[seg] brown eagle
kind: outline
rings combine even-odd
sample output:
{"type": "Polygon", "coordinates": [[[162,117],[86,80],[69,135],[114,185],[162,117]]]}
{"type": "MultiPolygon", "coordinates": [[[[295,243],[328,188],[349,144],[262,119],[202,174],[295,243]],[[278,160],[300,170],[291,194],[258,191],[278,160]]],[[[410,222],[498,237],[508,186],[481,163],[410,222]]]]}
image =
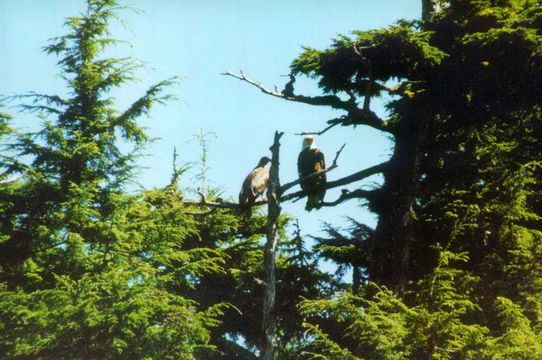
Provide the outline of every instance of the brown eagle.
{"type": "MultiPolygon", "coordinates": [[[[299,177],[303,178],[313,173],[326,169],[325,158],[323,152],[316,148],[313,137],[312,136],[308,136],[303,139],[302,150],[298,157],[298,169],[299,177]]],[[[305,209],[309,211],[315,208],[320,208],[326,191],[326,174],[324,173],[303,180],[300,184],[302,189],[307,195],[307,201],[305,209]]]]}
{"type": "Polygon", "coordinates": [[[244,180],[239,196],[239,203],[241,211],[246,217],[250,217],[252,212],[252,207],[259,196],[263,194],[267,186],[269,178],[269,169],[267,165],[271,160],[269,157],[265,156],[260,159],[258,164],[244,180]]]}

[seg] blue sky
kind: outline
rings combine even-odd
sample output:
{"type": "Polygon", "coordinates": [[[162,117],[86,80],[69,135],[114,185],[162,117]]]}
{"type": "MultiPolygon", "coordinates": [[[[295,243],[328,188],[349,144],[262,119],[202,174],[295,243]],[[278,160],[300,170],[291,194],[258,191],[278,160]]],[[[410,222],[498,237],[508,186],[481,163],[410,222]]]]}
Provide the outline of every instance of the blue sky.
{"type": "MultiPolygon", "coordinates": [[[[420,0],[348,0],[338,1],[306,0],[302,1],[268,0],[158,0],[148,1],[141,0],[125,2],[143,12],[122,11],[120,15],[127,25],[114,24],[111,28],[113,37],[129,42],[132,46],[120,45],[109,53],[116,56],[131,55],[148,63],[148,68],[137,73],[140,81],[113,92],[120,110],[143,94],[148,85],[175,75],[182,77],[181,82],[169,90],[181,99],[153,109],[150,119],[141,120],[151,136],[159,138],[146,152],[140,163],[145,167],[136,181],[147,188],[162,187],[170,181],[173,146],[177,147],[182,162],[197,161],[200,149],[195,141],[187,142],[199,129],[217,134],[210,138],[208,160],[210,168],[208,176],[213,185],[222,189],[224,197],[236,199],[243,179],[263,155],[268,155],[275,130],[283,131],[280,176],[282,184],[297,178],[296,162],[302,138],[294,133],[324,129],[327,120],[340,116],[340,112],[323,107],[317,107],[275,99],[240,81],[219,74],[227,70],[238,73],[241,68],[246,75],[270,88],[284,88],[291,61],[302,52],[302,45],[324,50],[338,34],[348,34],[353,30],[363,30],[386,27],[401,18],[409,19],[420,18],[420,0]]],[[[40,51],[48,39],[65,33],[64,18],[80,13],[84,8],[83,0],[0,0],[0,95],[12,95],[31,91],[50,94],[63,94],[67,89],[58,75],[57,59],[40,51]]],[[[334,180],[386,160],[392,149],[386,137],[367,127],[349,128],[333,128],[315,141],[326,154],[329,164],[342,143],[347,144],[339,159],[339,167],[328,174],[328,179],[334,180]]],[[[375,223],[373,216],[359,207],[359,202],[353,200],[336,207],[305,213],[303,201],[283,203],[283,211],[298,217],[303,234],[318,232],[322,222],[343,223],[344,216],[352,216],[371,225],[375,223]]],[[[297,81],[296,93],[317,94],[317,89],[311,80],[297,81]]],[[[15,124],[30,126],[35,120],[19,114],[15,124]]],[[[198,185],[193,172],[184,176],[184,186],[198,185]]],[[[336,200],[340,193],[340,188],[326,193],[326,201],[336,200]]],[[[375,101],[373,109],[382,116],[386,116],[381,106],[375,101]]],[[[368,179],[363,185],[369,187],[379,179],[368,179]]],[[[8,112],[15,113],[16,109],[8,108],[8,112]]]]}

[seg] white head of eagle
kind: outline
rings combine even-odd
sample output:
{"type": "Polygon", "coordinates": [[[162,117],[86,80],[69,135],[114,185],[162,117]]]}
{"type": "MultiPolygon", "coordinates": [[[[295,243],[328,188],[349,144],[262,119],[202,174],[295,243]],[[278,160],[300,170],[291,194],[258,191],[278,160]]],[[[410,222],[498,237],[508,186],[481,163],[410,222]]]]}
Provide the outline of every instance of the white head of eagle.
{"type": "MultiPolygon", "coordinates": [[[[313,173],[326,169],[325,158],[323,152],[318,149],[315,144],[313,136],[306,136],[303,140],[302,145],[302,149],[298,157],[298,172],[300,178],[304,178],[313,173]]],[[[325,173],[310,177],[301,181],[300,185],[307,195],[307,199],[306,210],[310,211],[314,208],[320,208],[326,191],[326,174],[325,173]]]]}
{"type": "Polygon", "coordinates": [[[315,142],[313,137],[309,135],[304,138],[302,144],[302,150],[309,148],[313,149],[316,148],[315,142]]]}

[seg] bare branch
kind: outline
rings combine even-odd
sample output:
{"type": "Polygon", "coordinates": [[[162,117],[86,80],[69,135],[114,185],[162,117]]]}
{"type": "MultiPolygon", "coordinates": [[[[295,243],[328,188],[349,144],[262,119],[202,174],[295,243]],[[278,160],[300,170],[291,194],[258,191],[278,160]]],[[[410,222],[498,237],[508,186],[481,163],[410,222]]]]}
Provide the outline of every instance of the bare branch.
{"type": "Polygon", "coordinates": [[[237,75],[228,70],[228,71],[220,74],[222,75],[231,76],[240,80],[243,81],[247,82],[252,85],[256,87],[266,94],[271,95],[277,97],[284,98],[288,100],[291,100],[286,97],[280,92],[279,92],[277,88],[275,86],[275,91],[272,91],[265,88],[261,83],[253,81],[245,76],[242,70],[240,71],[240,75],[237,75]]]}
{"type": "MultiPolygon", "coordinates": [[[[201,201],[187,200],[182,201],[182,205],[193,206],[208,207],[213,208],[234,209],[238,209],[240,208],[238,203],[235,203],[223,201],[218,201],[214,202],[207,200],[209,199],[205,199],[201,201]]],[[[265,205],[268,201],[260,200],[255,202],[253,206],[265,205]]]]}
{"type": "Polygon", "coordinates": [[[357,106],[355,95],[350,91],[345,91],[349,96],[349,100],[343,100],[339,97],[335,95],[317,96],[311,97],[309,96],[295,95],[278,91],[276,87],[274,92],[266,88],[260,83],[247,78],[241,70],[240,75],[233,74],[230,70],[220,74],[227,76],[231,76],[235,78],[248,83],[256,87],[265,94],[286,100],[303,103],[311,105],[330,106],[335,109],[347,111],[348,115],[344,117],[344,121],[339,121],[340,119],[334,122],[344,125],[348,125],[352,124],[359,125],[366,125],[381,131],[390,132],[386,122],[381,120],[375,113],[367,109],[362,109],[357,106]]]}
{"type": "MultiPolygon", "coordinates": [[[[188,200],[183,200],[181,203],[184,205],[191,206],[208,207],[212,208],[235,209],[239,209],[240,207],[238,203],[226,202],[220,198],[215,201],[209,201],[206,197],[202,192],[198,190],[197,193],[200,197],[200,201],[188,200]]],[[[253,206],[257,206],[266,204],[268,202],[264,200],[260,200],[255,202],[253,206]]],[[[191,213],[194,215],[202,215],[205,213],[191,213]]]]}
{"type": "Polygon", "coordinates": [[[200,202],[204,204],[206,204],[208,202],[206,196],[203,192],[199,190],[199,187],[197,191],[196,189],[196,193],[200,196],[200,202]]]}
{"type": "MultiPolygon", "coordinates": [[[[320,131],[316,132],[304,132],[294,134],[303,136],[310,135],[314,135],[319,136],[331,129],[333,127],[339,124],[339,122],[335,122],[333,123],[324,129],[320,131]]],[[[340,118],[338,119],[333,119],[336,120],[340,120],[340,118]]]]}
{"type": "Polygon", "coordinates": [[[189,166],[184,166],[179,169],[177,167],[177,160],[178,154],[176,148],[177,147],[174,147],[173,156],[173,165],[172,163],[173,171],[172,178],[169,187],[173,188],[174,191],[178,191],[178,188],[179,178],[183,173],[189,169],[189,166]]]}
{"type": "MultiPolygon", "coordinates": [[[[330,189],[349,184],[383,172],[389,163],[385,162],[360,171],[353,174],[331,182],[327,182],[326,189],[330,189]]],[[[239,204],[222,201],[210,202],[200,190],[198,194],[201,198],[199,202],[190,200],[181,201],[184,205],[201,206],[214,208],[235,209],[239,209],[239,204]]],[[[353,198],[364,198],[369,199],[375,191],[373,190],[369,191],[367,190],[357,189],[345,195],[344,191],[340,198],[333,202],[327,203],[323,202],[323,206],[333,206],[345,200],[353,198]]],[[[280,202],[291,200],[297,201],[307,195],[303,190],[281,196],[280,202]]],[[[336,162],[340,153],[345,145],[343,145],[336,155],[332,166],[324,170],[309,175],[303,179],[323,173],[327,172],[337,167],[336,162]]],[[[281,194],[286,190],[298,184],[301,180],[297,180],[286,184],[281,187],[281,194]]],[[[268,201],[259,200],[253,206],[265,205],[268,201]]],[[[191,213],[194,215],[206,215],[206,213],[191,213]]]]}
{"type": "MultiPolygon", "coordinates": [[[[187,205],[198,206],[202,206],[218,208],[233,209],[239,209],[239,204],[235,203],[231,203],[222,201],[213,202],[208,200],[204,194],[200,191],[198,191],[198,195],[200,195],[200,201],[188,200],[186,200],[182,201],[182,204],[187,205]]],[[[260,204],[262,203],[264,202],[260,202],[260,204]]]]}
{"type": "MultiPolygon", "coordinates": [[[[384,171],[388,163],[386,162],[371,167],[334,181],[327,182],[326,189],[329,189],[349,184],[366,178],[384,171]]],[[[215,202],[209,201],[201,191],[197,191],[201,201],[186,200],[181,202],[185,205],[202,206],[213,208],[234,209],[239,209],[239,204],[227,202],[220,200],[215,202]]],[[[323,206],[332,206],[332,204],[338,203],[351,198],[368,198],[375,192],[359,189],[353,191],[348,196],[346,195],[335,202],[327,203],[323,206]]],[[[307,195],[303,190],[281,196],[280,202],[291,200],[296,201],[307,195]]],[[[324,170],[309,175],[303,179],[323,173],[327,172],[337,167],[338,156],[345,146],[344,144],[337,153],[333,162],[332,166],[324,170]]],[[[284,185],[280,188],[281,194],[301,181],[299,179],[295,181],[284,185]]],[[[264,205],[268,201],[260,200],[255,202],[254,206],[264,205]]],[[[207,213],[193,213],[193,215],[204,215],[207,213]]]]}
{"type": "Polygon", "coordinates": [[[337,152],[331,166],[323,170],[318,171],[296,180],[292,182],[288,183],[284,185],[280,188],[280,194],[284,193],[285,191],[307,179],[326,173],[338,167],[337,160],[340,154],[344,148],[346,144],[346,143],[342,145],[342,146],[337,152]]]}
{"type": "MultiPolygon", "coordinates": [[[[326,189],[329,189],[345,185],[357,181],[362,180],[373,175],[383,172],[388,164],[387,161],[386,163],[382,163],[360,171],[351,175],[342,178],[335,181],[329,182],[326,185],[326,189]]],[[[281,202],[294,199],[300,198],[306,196],[306,193],[303,191],[297,191],[297,192],[281,196],[281,202]]]]}
{"type": "Polygon", "coordinates": [[[256,87],[266,94],[279,98],[290,101],[298,102],[313,105],[319,105],[330,106],[334,108],[348,111],[353,110],[353,101],[343,101],[337,96],[332,95],[324,96],[317,96],[313,97],[297,95],[287,95],[281,92],[275,87],[274,91],[267,89],[260,83],[246,77],[242,71],[240,71],[240,75],[236,75],[230,71],[226,71],[220,75],[230,76],[250,84],[256,87]]]}
{"type": "Polygon", "coordinates": [[[388,165],[388,162],[385,162],[360,171],[353,174],[337,180],[336,181],[328,182],[326,188],[332,188],[344,185],[349,184],[356,181],[362,180],[370,176],[383,172],[388,165]]]}
{"type": "Polygon", "coordinates": [[[323,202],[322,201],[321,206],[335,206],[347,200],[355,198],[359,198],[370,199],[373,194],[374,194],[374,190],[369,190],[357,189],[353,191],[350,191],[346,189],[342,189],[341,196],[336,200],[332,202],[323,202]]]}

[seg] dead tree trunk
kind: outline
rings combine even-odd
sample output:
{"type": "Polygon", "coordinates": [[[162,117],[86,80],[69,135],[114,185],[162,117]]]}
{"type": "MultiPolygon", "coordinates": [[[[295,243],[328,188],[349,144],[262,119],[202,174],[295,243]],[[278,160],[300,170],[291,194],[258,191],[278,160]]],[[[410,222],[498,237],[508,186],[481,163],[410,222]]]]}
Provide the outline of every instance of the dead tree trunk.
{"type": "Polygon", "coordinates": [[[260,359],[265,360],[274,360],[276,344],[275,335],[275,316],[273,311],[275,304],[276,278],[275,269],[275,260],[278,240],[277,239],[278,219],[281,211],[280,202],[279,159],[280,137],[284,134],[275,131],[274,142],[271,148],[272,157],[267,194],[268,202],[267,240],[264,252],[264,274],[265,290],[263,300],[262,327],[262,339],[260,359]]]}

